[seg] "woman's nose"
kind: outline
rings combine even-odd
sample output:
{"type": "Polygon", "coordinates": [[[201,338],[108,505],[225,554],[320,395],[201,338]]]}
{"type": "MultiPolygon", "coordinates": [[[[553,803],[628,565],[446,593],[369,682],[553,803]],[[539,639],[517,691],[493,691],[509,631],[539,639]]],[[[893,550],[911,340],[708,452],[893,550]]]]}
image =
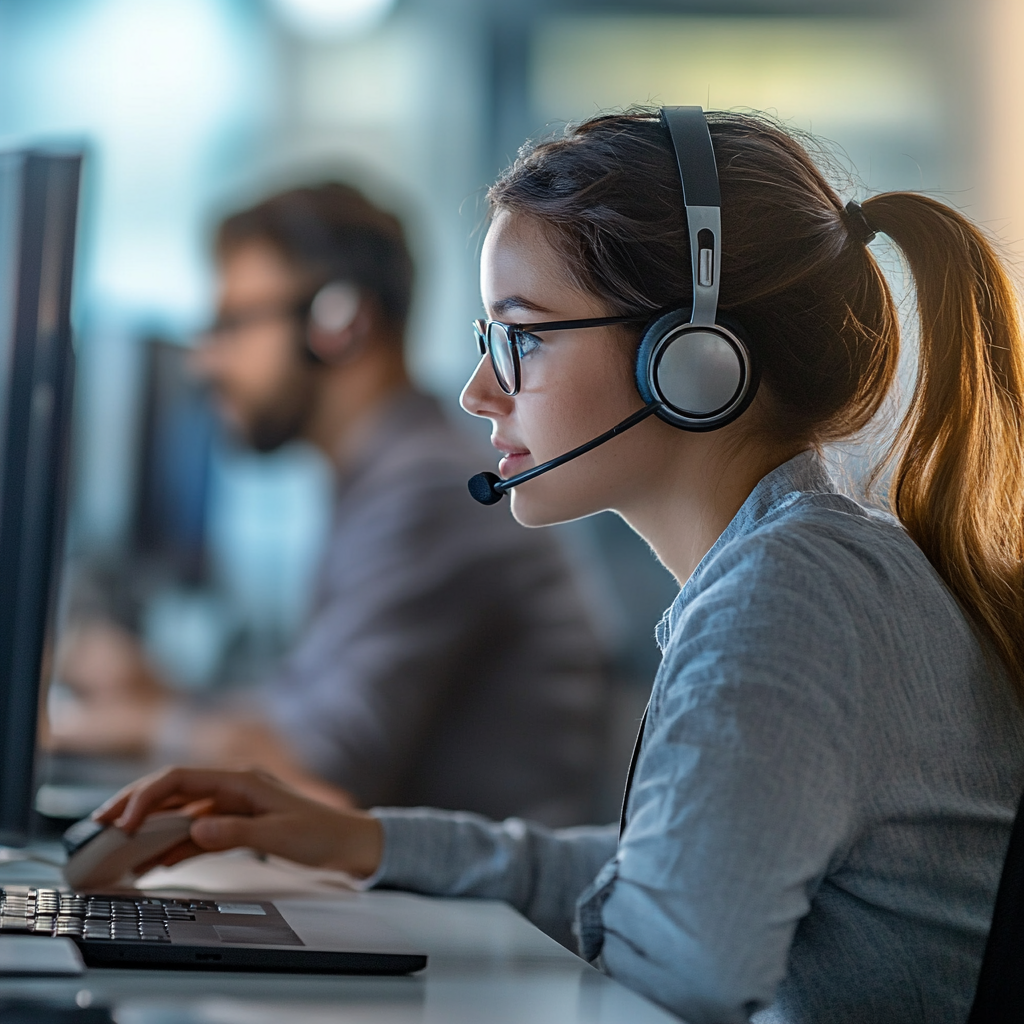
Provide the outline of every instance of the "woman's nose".
{"type": "Polygon", "coordinates": [[[484,418],[494,419],[506,414],[511,408],[513,400],[500,389],[488,358],[485,354],[480,360],[460,396],[460,403],[463,409],[472,415],[484,418]]]}

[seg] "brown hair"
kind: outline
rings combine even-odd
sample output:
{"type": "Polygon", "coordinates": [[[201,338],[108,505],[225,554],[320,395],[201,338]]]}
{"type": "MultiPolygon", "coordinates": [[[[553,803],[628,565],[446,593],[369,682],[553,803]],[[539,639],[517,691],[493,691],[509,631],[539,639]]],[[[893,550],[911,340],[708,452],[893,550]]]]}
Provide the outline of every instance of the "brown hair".
{"type": "Polygon", "coordinates": [[[215,248],[221,259],[241,245],[255,241],[268,243],[307,280],[311,292],[333,279],[350,281],[374,295],[385,318],[399,331],[404,327],[411,303],[413,280],[413,263],[400,220],[376,206],[352,186],[330,182],[316,186],[296,188],[268,198],[225,219],[216,231],[215,248]]]}
{"type": "MultiPolygon", "coordinates": [[[[895,462],[890,491],[891,507],[980,629],[992,642],[1024,697],[1024,348],[1016,292],[1004,268],[981,232],[955,210],[922,195],[898,192],[875,196],[862,204],[866,219],[902,250],[916,284],[920,329],[920,364],[911,402],[886,458],[895,462]]],[[[899,318],[887,282],[864,242],[863,225],[852,218],[802,145],[769,118],[733,113],[708,113],[722,192],[722,280],[720,308],[744,324],[761,365],[768,429],[780,440],[819,444],[850,436],[868,424],[885,400],[896,377],[900,340],[899,318]]],[[[564,136],[528,147],[489,192],[490,210],[516,212],[538,218],[564,255],[573,282],[604,300],[615,313],[644,316],[691,301],[689,242],[678,174],[668,134],[656,111],[636,110],[598,117],[567,129],[564,136]]]]}

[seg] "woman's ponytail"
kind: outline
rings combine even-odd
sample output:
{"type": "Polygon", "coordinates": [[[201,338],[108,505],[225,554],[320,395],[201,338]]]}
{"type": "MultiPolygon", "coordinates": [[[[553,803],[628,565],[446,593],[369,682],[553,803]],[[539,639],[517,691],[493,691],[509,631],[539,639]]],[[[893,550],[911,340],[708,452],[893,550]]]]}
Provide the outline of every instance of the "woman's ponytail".
{"type": "Polygon", "coordinates": [[[893,510],[979,627],[993,642],[1020,694],[1024,698],[1024,344],[1016,289],[990,244],[970,222],[947,206],[915,193],[888,193],[867,200],[862,207],[871,226],[889,236],[905,256],[915,283],[920,323],[920,353],[916,383],[907,412],[897,432],[890,455],[895,465],[889,496],[893,510]]]}

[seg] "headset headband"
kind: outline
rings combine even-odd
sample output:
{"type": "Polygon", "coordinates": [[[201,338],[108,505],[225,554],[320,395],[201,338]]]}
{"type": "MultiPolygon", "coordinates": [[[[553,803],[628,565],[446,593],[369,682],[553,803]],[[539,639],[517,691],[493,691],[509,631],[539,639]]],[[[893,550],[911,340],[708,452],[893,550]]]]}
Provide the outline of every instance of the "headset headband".
{"type": "Polygon", "coordinates": [[[662,107],[661,116],[669,130],[679,170],[689,234],[693,279],[693,303],[690,323],[699,326],[715,326],[717,313],[721,259],[721,199],[716,161],[705,114],[700,106],[662,107]]]}

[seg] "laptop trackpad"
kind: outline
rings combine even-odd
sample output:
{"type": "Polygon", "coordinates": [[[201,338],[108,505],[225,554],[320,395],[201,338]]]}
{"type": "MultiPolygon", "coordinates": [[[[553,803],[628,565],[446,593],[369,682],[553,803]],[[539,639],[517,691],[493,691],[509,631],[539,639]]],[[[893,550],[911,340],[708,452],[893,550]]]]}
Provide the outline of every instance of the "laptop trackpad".
{"type": "Polygon", "coordinates": [[[244,919],[236,923],[212,923],[218,919],[216,914],[196,914],[197,918],[214,918],[209,923],[200,920],[192,921],[168,921],[168,931],[173,942],[179,944],[215,946],[224,943],[293,946],[303,946],[303,942],[282,918],[272,919],[261,919],[259,924],[249,923],[244,919]]]}
{"type": "Polygon", "coordinates": [[[222,942],[229,943],[280,945],[304,945],[297,936],[288,926],[278,927],[235,925],[214,925],[213,930],[222,942]]]}

